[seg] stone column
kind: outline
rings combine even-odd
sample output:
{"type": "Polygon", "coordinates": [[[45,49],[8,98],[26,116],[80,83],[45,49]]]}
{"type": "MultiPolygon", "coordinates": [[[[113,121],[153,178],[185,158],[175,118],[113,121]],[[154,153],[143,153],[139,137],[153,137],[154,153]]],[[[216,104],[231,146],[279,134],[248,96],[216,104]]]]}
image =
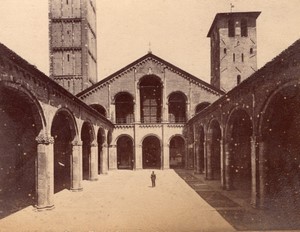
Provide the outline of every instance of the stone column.
{"type": "Polygon", "coordinates": [[[37,203],[36,208],[39,210],[45,210],[54,208],[54,149],[53,147],[54,141],[53,137],[40,135],[36,138],[37,144],[37,177],[36,181],[37,197],[37,203]]]}
{"type": "Polygon", "coordinates": [[[137,83],[136,84],[136,89],[135,87],[136,91],[135,92],[136,96],[134,108],[135,120],[136,123],[140,123],[141,122],[141,118],[140,115],[141,117],[140,101],[140,89],[137,83]]]}
{"type": "Polygon", "coordinates": [[[204,157],[203,161],[204,163],[203,167],[204,167],[203,171],[206,177],[207,175],[207,152],[206,145],[206,141],[203,141],[203,149],[204,157]]]}
{"type": "Polygon", "coordinates": [[[117,168],[117,158],[116,149],[116,145],[109,145],[109,170],[116,170],[117,168]]]}
{"type": "Polygon", "coordinates": [[[163,150],[164,148],[163,157],[163,169],[169,169],[170,167],[170,161],[169,163],[170,159],[169,144],[163,144],[163,150]]]}
{"type": "Polygon", "coordinates": [[[207,158],[207,174],[206,178],[207,180],[211,180],[213,179],[212,166],[212,141],[208,139],[206,142],[206,146],[207,158]]]}
{"type": "Polygon", "coordinates": [[[142,156],[142,146],[140,145],[135,145],[135,156],[136,154],[135,161],[135,168],[136,170],[143,169],[142,156]]]}
{"type": "Polygon", "coordinates": [[[195,148],[194,146],[195,153],[194,151],[195,155],[195,162],[196,160],[195,164],[194,171],[195,174],[199,174],[201,173],[200,168],[200,155],[199,142],[195,142],[195,148]]]}
{"type": "Polygon", "coordinates": [[[91,147],[90,162],[90,180],[93,181],[97,181],[98,179],[98,155],[97,142],[95,141],[91,143],[91,147]]]}
{"type": "Polygon", "coordinates": [[[221,167],[220,165],[221,169],[221,185],[224,190],[225,184],[225,177],[224,162],[224,145],[223,138],[221,138],[220,143],[220,157],[221,167]]]}
{"type": "Polygon", "coordinates": [[[231,156],[230,143],[226,141],[225,143],[224,150],[225,154],[224,155],[224,175],[225,189],[227,190],[231,190],[232,188],[231,168],[230,166],[231,164],[231,156]]]}
{"type": "Polygon", "coordinates": [[[100,165],[101,163],[100,172],[102,174],[107,174],[108,168],[109,168],[108,165],[108,146],[105,142],[102,146],[102,151],[100,155],[100,165]]]}
{"type": "Polygon", "coordinates": [[[82,189],[82,143],[78,141],[73,141],[72,144],[72,154],[71,159],[72,169],[72,181],[71,190],[74,191],[82,191],[83,187],[82,189]]]}
{"type": "Polygon", "coordinates": [[[266,165],[266,143],[261,137],[260,140],[258,144],[259,156],[259,162],[258,166],[259,170],[259,207],[261,208],[265,208],[266,190],[267,179],[266,178],[266,169],[265,171],[266,165]]]}
{"type": "Polygon", "coordinates": [[[256,171],[257,167],[256,163],[257,157],[257,149],[256,138],[257,137],[253,136],[251,138],[251,205],[254,207],[258,206],[257,205],[257,198],[258,194],[257,193],[257,189],[256,184],[257,186],[256,175],[256,171]]]}

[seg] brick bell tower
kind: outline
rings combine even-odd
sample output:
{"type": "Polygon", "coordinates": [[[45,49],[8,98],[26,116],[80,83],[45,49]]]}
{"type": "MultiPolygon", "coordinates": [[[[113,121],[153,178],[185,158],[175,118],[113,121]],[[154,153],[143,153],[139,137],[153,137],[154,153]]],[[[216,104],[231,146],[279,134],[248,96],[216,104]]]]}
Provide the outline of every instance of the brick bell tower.
{"type": "Polygon", "coordinates": [[[211,38],[211,84],[216,87],[226,92],[229,91],[251,75],[257,70],[257,44],[256,21],[261,12],[233,12],[229,13],[218,13],[215,17],[207,36],[211,38]]]}
{"type": "Polygon", "coordinates": [[[49,0],[49,19],[50,73],[50,78],[53,79],[66,89],[73,94],[77,94],[88,87],[97,82],[97,60],[96,27],[96,0],[49,0]]]}

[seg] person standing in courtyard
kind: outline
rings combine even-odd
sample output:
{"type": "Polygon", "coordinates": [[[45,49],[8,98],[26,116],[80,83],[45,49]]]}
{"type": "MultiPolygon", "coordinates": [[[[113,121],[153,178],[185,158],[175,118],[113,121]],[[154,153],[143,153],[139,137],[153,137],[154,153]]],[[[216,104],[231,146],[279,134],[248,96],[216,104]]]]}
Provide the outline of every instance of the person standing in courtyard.
{"type": "Polygon", "coordinates": [[[155,171],[152,171],[151,178],[152,183],[152,187],[155,187],[156,175],[154,172],[155,171]]]}

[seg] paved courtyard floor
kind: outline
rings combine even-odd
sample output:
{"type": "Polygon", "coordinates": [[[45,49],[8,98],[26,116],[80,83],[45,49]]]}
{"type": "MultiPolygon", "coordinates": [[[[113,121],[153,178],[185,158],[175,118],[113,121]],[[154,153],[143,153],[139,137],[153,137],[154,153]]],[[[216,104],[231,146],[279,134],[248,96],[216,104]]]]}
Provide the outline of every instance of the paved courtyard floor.
{"type": "Polygon", "coordinates": [[[90,231],[122,231],[127,232],[144,231],[210,231],[214,232],[219,231],[235,231],[233,227],[221,217],[219,213],[205,201],[183,180],[172,170],[156,170],[157,178],[157,186],[154,188],[151,187],[150,175],[152,170],[130,171],[119,171],[110,171],[108,175],[100,175],[98,181],[94,182],[84,181],[83,184],[84,190],[81,192],[72,192],[65,190],[55,194],[55,209],[48,211],[40,212],[36,212],[32,206],[23,209],[0,220],[0,231],[90,231]]]}

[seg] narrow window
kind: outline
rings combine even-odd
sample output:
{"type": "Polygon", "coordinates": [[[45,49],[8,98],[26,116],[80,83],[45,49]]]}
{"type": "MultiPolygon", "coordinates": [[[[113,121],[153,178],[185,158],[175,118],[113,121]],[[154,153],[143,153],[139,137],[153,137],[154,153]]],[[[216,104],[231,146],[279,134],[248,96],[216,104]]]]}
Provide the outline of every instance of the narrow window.
{"type": "Polygon", "coordinates": [[[69,63],[70,60],[70,56],[71,55],[67,54],[67,59],[69,63]]]}
{"type": "Polygon", "coordinates": [[[241,83],[241,76],[239,75],[237,75],[237,85],[241,83]]]}
{"type": "Polygon", "coordinates": [[[244,54],[242,52],[241,57],[242,62],[244,62],[244,54]]]}
{"type": "Polygon", "coordinates": [[[227,50],[228,49],[224,48],[224,54],[227,54],[227,50]]]}
{"type": "Polygon", "coordinates": [[[241,36],[243,37],[247,37],[248,36],[248,32],[247,21],[246,19],[242,19],[241,22],[241,36]]]}
{"type": "Polygon", "coordinates": [[[68,0],[67,0],[66,1],[67,6],[69,2],[68,0]]]}
{"type": "Polygon", "coordinates": [[[233,53],[233,62],[235,62],[235,53],[233,53]]]}
{"type": "Polygon", "coordinates": [[[70,88],[70,81],[68,81],[68,88],[70,88]]]}
{"type": "Polygon", "coordinates": [[[228,21],[228,36],[230,37],[234,37],[235,35],[235,28],[234,21],[235,20],[231,19],[229,20],[228,21]]]}
{"type": "Polygon", "coordinates": [[[250,54],[253,54],[253,48],[250,48],[250,54]]]}

